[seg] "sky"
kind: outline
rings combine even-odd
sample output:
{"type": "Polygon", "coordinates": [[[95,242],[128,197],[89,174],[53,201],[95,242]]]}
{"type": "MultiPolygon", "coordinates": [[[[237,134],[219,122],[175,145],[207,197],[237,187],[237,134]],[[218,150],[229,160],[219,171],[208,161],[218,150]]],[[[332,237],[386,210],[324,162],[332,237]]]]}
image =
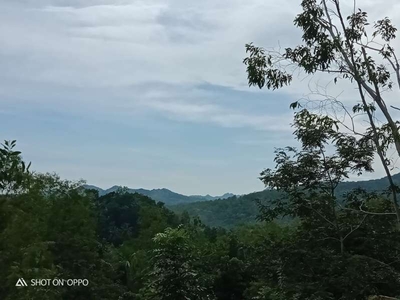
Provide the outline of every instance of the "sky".
{"type": "MultiPolygon", "coordinates": [[[[219,1],[147,0],[1,0],[0,6],[0,126],[3,140],[16,140],[25,160],[32,162],[32,168],[39,172],[55,172],[64,178],[73,180],[84,179],[89,183],[104,188],[119,185],[135,188],[167,188],[183,194],[203,194],[220,195],[226,192],[242,194],[260,190],[264,187],[258,177],[263,168],[273,168],[274,148],[295,144],[290,125],[294,114],[289,108],[290,103],[309,93],[309,78],[300,78],[291,87],[272,92],[248,87],[243,59],[246,55],[245,44],[251,42],[264,47],[294,46],[301,41],[301,32],[293,26],[293,19],[300,10],[300,1],[290,0],[223,0],[219,1]]],[[[400,15],[400,5],[394,0],[357,1],[359,6],[379,17],[400,15]]],[[[354,92],[351,86],[339,86],[333,92],[349,99],[354,92]]],[[[373,178],[383,177],[383,171],[378,169],[373,178]]]]}

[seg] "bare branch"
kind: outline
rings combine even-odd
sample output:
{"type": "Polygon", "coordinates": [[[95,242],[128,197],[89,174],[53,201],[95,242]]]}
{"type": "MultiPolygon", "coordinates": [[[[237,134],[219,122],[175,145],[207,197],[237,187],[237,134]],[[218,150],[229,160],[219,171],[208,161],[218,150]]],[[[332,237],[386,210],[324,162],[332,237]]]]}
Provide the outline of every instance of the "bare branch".
{"type": "Polygon", "coordinates": [[[348,237],[354,232],[358,229],[360,228],[360,227],[366,219],[368,216],[368,214],[366,214],[359,224],[354,228],[352,229],[351,230],[345,237],[344,235],[343,241],[348,237]]]}
{"type": "Polygon", "coordinates": [[[307,206],[303,205],[302,206],[309,209],[313,211],[321,217],[319,218],[321,218],[327,222],[332,226],[335,228],[337,228],[336,224],[335,224],[324,216],[318,211],[311,206],[307,206]]]}
{"type": "Polygon", "coordinates": [[[344,210],[346,210],[361,213],[369,215],[382,215],[380,216],[387,215],[396,215],[396,213],[389,213],[391,212],[384,213],[374,212],[366,211],[362,209],[362,204],[357,211],[357,209],[355,209],[344,207],[340,205],[340,207],[344,210]]]}

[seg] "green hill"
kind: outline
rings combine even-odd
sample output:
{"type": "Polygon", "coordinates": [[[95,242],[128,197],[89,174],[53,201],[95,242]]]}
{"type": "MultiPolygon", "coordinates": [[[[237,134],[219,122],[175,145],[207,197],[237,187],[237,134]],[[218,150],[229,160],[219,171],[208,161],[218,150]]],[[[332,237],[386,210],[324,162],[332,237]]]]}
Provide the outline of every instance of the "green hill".
{"type": "MultiPolygon", "coordinates": [[[[192,216],[199,216],[200,218],[206,225],[218,227],[219,226],[227,228],[231,228],[237,225],[255,223],[258,212],[258,208],[254,200],[258,199],[265,202],[275,199],[280,195],[277,191],[265,190],[263,191],[257,192],[237,197],[236,196],[224,199],[181,204],[168,206],[170,209],[178,213],[186,211],[192,216]]],[[[368,191],[381,191],[388,188],[388,183],[386,177],[380,179],[364,181],[354,181],[344,182],[339,185],[337,189],[337,194],[341,195],[356,188],[362,188],[368,191]]],[[[393,176],[393,178],[396,184],[400,185],[400,173],[393,176]]]]}

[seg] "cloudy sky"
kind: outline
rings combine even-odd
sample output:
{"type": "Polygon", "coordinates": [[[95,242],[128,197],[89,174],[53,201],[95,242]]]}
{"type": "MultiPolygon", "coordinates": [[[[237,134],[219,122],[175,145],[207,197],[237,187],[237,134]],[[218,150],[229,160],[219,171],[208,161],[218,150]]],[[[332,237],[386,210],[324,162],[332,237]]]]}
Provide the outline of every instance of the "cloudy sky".
{"type": "MultiPolygon", "coordinates": [[[[115,184],[138,188],[167,188],[185,194],[221,194],[227,192],[241,194],[263,189],[263,185],[257,178],[262,168],[273,167],[273,148],[293,144],[290,125],[293,114],[289,109],[289,104],[308,92],[307,82],[299,80],[293,87],[277,92],[260,91],[247,87],[245,67],[242,63],[245,53],[244,44],[251,42],[267,47],[295,45],[300,39],[300,32],[293,27],[292,19],[299,11],[299,0],[219,0],[188,1],[178,0],[1,0],[0,5],[0,123],[3,139],[16,139],[25,159],[32,162],[34,170],[55,172],[68,179],[85,179],[88,183],[107,188],[115,184]]],[[[380,17],[392,14],[397,1],[359,1],[359,6],[371,10],[380,17]]]]}

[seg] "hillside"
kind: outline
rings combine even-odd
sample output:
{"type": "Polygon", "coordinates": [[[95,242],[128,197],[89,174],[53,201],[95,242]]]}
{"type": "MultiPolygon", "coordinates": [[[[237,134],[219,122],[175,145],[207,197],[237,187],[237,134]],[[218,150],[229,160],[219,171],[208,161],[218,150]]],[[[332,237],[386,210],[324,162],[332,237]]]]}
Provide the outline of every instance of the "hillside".
{"type": "MultiPolygon", "coordinates": [[[[258,212],[258,208],[254,200],[257,199],[264,201],[268,201],[274,199],[279,196],[279,192],[268,190],[257,192],[237,197],[236,196],[225,199],[182,204],[170,206],[170,209],[178,213],[186,211],[192,216],[199,216],[204,223],[210,226],[231,228],[237,225],[244,224],[255,223],[258,212]]],[[[354,181],[344,182],[339,185],[337,189],[337,194],[340,195],[356,188],[362,188],[368,191],[383,190],[388,187],[388,185],[386,177],[380,179],[364,181],[354,181]]],[[[400,185],[400,173],[393,176],[393,178],[396,184],[400,185]]]]}
{"type": "MultiPolygon", "coordinates": [[[[196,195],[188,196],[177,193],[165,188],[159,189],[155,189],[149,190],[140,188],[138,189],[134,189],[128,188],[129,193],[138,193],[149,197],[158,202],[162,202],[168,205],[173,205],[183,203],[189,203],[202,201],[206,201],[220,199],[225,199],[234,196],[234,195],[230,193],[226,193],[221,196],[215,196],[205,195],[207,196],[196,195]]],[[[110,193],[114,192],[122,186],[114,186],[108,189],[104,190],[96,186],[92,185],[85,185],[85,188],[89,189],[93,189],[99,192],[99,196],[103,196],[110,193]]]]}
{"type": "Polygon", "coordinates": [[[265,190],[266,191],[257,192],[245,195],[239,197],[235,196],[226,199],[222,199],[175,205],[168,207],[176,213],[180,213],[187,211],[192,216],[199,216],[202,221],[207,225],[213,227],[220,227],[231,228],[237,225],[255,223],[258,212],[258,208],[254,200],[258,199],[266,201],[280,196],[278,192],[265,190]]]}

